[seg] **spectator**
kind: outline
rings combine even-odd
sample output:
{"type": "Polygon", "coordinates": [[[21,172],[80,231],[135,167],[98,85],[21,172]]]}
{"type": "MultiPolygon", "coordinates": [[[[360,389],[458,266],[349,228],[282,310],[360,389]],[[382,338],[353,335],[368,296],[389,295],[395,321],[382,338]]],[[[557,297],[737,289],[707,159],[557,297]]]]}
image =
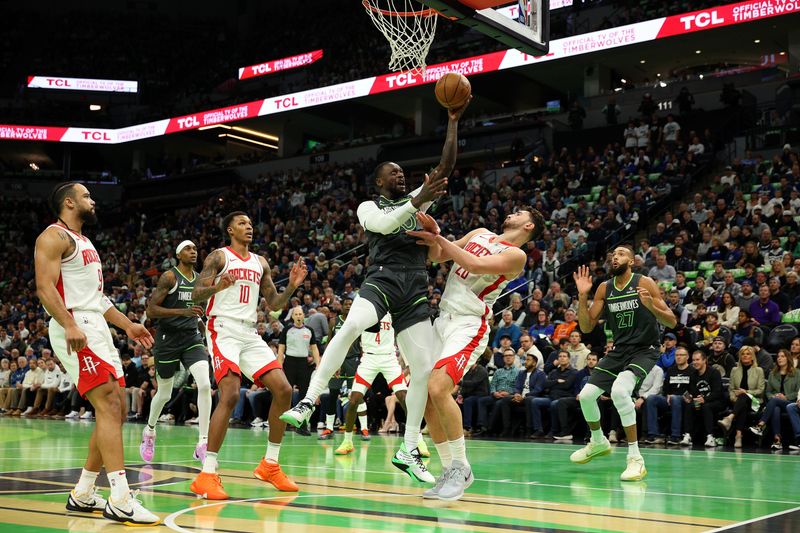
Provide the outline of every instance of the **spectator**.
{"type": "MultiPolygon", "coordinates": [[[[674,365],[675,361],[676,348],[677,344],[677,336],[673,333],[666,333],[664,336],[664,340],[661,346],[661,354],[657,360],[656,365],[661,367],[664,372],[674,365]]],[[[687,365],[688,363],[688,351],[687,353],[687,365]]]]}
{"type": "Polygon", "coordinates": [[[48,416],[51,414],[54,400],[58,391],[58,387],[61,381],[61,371],[56,364],[54,359],[50,358],[45,361],[45,371],[41,386],[37,391],[32,410],[29,416],[48,416]],[[44,402],[44,409],[41,408],[44,402]]]}
{"type": "Polygon", "coordinates": [[[567,346],[567,350],[570,356],[570,366],[577,371],[582,370],[586,365],[586,359],[590,351],[582,341],[582,334],[576,329],[569,334],[569,343],[567,346]]]}
{"type": "Polygon", "coordinates": [[[557,366],[547,376],[544,386],[546,392],[544,396],[533,399],[530,405],[530,420],[533,431],[534,438],[541,438],[544,434],[541,413],[541,408],[548,408],[550,413],[551,429],[550,433],[554,436],[560,436],[560,430],[557,415],[557,403],[559,399],[574,397],[574,388],[576,373],[569,363],[569,353],[565,351],[560,351],[557,358],[557,366]]]}
{"type": "Polygon", "coordinates": [[[766,387],[766,395],[767,403],[763,413],[758,423],[750,428],[751,433],[761,437],[768,422],[773,432],[773,442],[770,448],[774,451],[779,451],[783,449],[782,438],[781,413],[786,411],[787,406],[797,401],[800,388],[800,376],[790,359],[790,352],[786,349],[779,349],[776,358],[776,370],[770,372],[766,387]]]}
{"type": "Polygon", "coordinates": [[[670,114],[667,116],[666,123],[662,129],[662,141],[668,152],[670,153],[674,152],[680,139],[680,133],[681,129],[679,124],[674,119],[674,115],[670,114]]]}
{"type": "Polygon", "coordinates": [[[722,293],[720,306],[719,304],[717,311],[720,326],[721,325],[733,329],[738,324],[740,308],[736,305],[734,295],[730,292],[726,291],[722,293]]]}
{"type": "Polygon", "coordinates": [[[509,396],[505,397],[500,400],[500,405],[503,427],[503,431],[502,436],[508,437],[512,436],[512,414],[519,415],[524,415],[527,409],[526,399],[539,396],[544,389],[544,384],[546,377],[543,371],[538,368],[538,358],[535,354],[531,353],[526,355],[524,368],[518,371],[515,383],[513,396],[509,396]]]}
{"type": "Polygon", "coordinates": [[[537,313],[537,322],[531,326],[528,332],[534,339],[544,336],[547,337],[552,337],[555,328],[554,324],[550,324],[548,312],[541,310],[537,313]]]}
{"type": "Polygon", "coordinates": [[[513,293],[510,298],[511,309],[513,321],[521,328],[526,318],[527,313],[524,307],[521,295],[517,293],[513,293]]]}
{"type": "Polygon", "coordinates": [[[739,310],[738,323],[734,326],[731,344],[731,348],[738,350],[742,345],[745,338],[752,337],[757,326],[750,316],[749,311],[745,310],[739,310]]]}
{"type": "Polygon", "coordinates": [[[475,421],[474,415],[478,410],[479,399],[489,396],[489,380],[488,373],[485,367],[476,362],[467,370],[460,383],[457,399],[457,403],[463,406],[463,420],[465,433],[471,436],[471,430],[475,421]]]}
{"type": "Polygon", "coordinates": [[[678,95],[674,101],[678,106],[679,111],[680,115],[686,115],[691,113],[695,101],[693,96],[690,92],[687,87],[683,86],[680,90],[678,95]]]}
{"type": "Polygon", "coordinates": [[[656,266],[650,269],[648,276],[657,282],[662,281],[674,282],[676,278],[676,271],[674,267],[667,264],[665,255],[660,253],[656,261],[656,266]]]}
{"type": "Polygon", "coordinates": [[[570,126],[573,130],[578,130],[582,129],[584,120],[586,116],[586,112],[577,100],[572,102],[568,115],[568,122],[570,126]]]}
{"type": "Polygon", "coordinates": [[[677,445],[682,441],[683,399],[683,394],[688,393],[692,375],[695,371],[688,363],[688,350],[683,346],[679,346],[675,351],[675,363],[666,370],[666,377],[664,381],[663,394],[652,394],[645,401],[646,407],[647,437],[644,441],[654,444],[664,443],[664,433],[660,431],[658,418],[660,413],[670,410],[671,415],[670,434],[666,441],[669,445],[677,445]]]}
{"type": "Polygon", "coordinates": [[[766,285],[761,285],[758,291],[758,299],[753,302],[749,309],[750,314],[755,324],[761,326],[771,329],[780,323],[781,317],[781,313],[778,305],[770,299],[770,288],[766,285]]]}
{"type": "Polygon", "coordinates": [[[769,299],[776,303],[781,313],[787,313],[791,308],[791,301],[787,295],[781,289],[780,279],[777,277],[771,277],[768,283],[769,293],[769,299]]]}
{"type": "Polygon", "coordinates": [[[533,342],[532,338],[529,334],[525,333],[520,338],[520,342],[521,346],[517,352],[517,362],[519,362],[521,368],[524,368],[524,363],[528,355],[535,355],[537,363],[537,368],[541,370],[544,366],[544,359],[541,352],[533,342]]]}
{"type": "MultiPolygon", "coordinates": [[[[0,360],[0,414],[5,413],[5,401],[8,394],[13,392],[15,388],[15,384],[11,385],[11,377],[17,370],[17,365],[16,361],[10,361],[4,358],[0,360]]],[[[1,327],[0,331],[3,331],[1,327]]]]}
{"type": "Polygon", "coordinates": [[[513,314],[509,309],[502,312],[502,321],[495,335],[495,340],[493,344],[493,348],[498,348],[502,337],[507,335],[511,341],[511,347],[515,350],[519,349],[520,345],[519,341],[522,333],[520,327],[513,321],[513,314]]]}
{"type": "Polygon", "coordinates": [[[732,371],[729,386],[729,398],[733,406],[733,413],[721,419],[719,423],[726,433],[735,428],[735,437],[734,448],[742,448],[742,435],[747,425],[747,419],[754,402],[757,407],[763,399],[765,387],[764,371],[758,367],[753,347],[743,346],[739,351],[739,361],[732,371]]]}
{"type": "Polygon", "coordinates": [[[559,423],[561,429],[560,440],[568,440],[572,439],[573,433],[578,420],[578,416],[582,416],[579,400],[579,393],[588,381],[590,376],[595,370],[598,360],[598,355],[595,353],[589,353],[586,359],[586,366],[581,371],[576,373],[574,393],[574,396],[560,398],[557,404],[559,423]]]}
{"type": "MultiPolygon", "coordinates": [[[[513,348],[511,344],[511,336],[507,333],[500,336],[500,346],[494,351],[492,359],[489,364],[490,367],[495,369],[503,367],[503,360],[505,351],[513,348]]],[[[517,362],[515,359],[514,363],[514,367],[517,368],[517,362]]]]}
{"type": "Polygon", "coordinates": [[[606,125],[616,125],[618,122],[618,118],[621,113],[620,107],[616,104],[616,100],[612,95],[608,100],[606,105],[603,108],[601,112],[605,119],[606,125]]]}
{"type": "Polygon", "coordinates": [[[472,437],[491,433],[494,424],[499,414],[498,403],[502,398],[508,397],[514,395],[514,386],[518,372],[513,365],[516,356],[515,351],[511,348],[507,348],[503,355],[503,360],[504,366],[496,370],[490,384],[489,395],[478,400],[478,429],[472,433],[472,437]]]}
{"type": "Polygon", "coordinates": [[[740,309],[745,310],[750,313],[751,304],[758,300],[758,295],[753,292],[753,286],[752,282],[746,280],[741,283],[742,291],[741,295],[736,298],[736,304],[740,309]]]}
{"type": "Polygon", "coordinates": [[[716,441],[713,435],[714,424],[717,417],[725,408],[723,387],[720,373],[713,367],[708,364],[708,356],[703,352],[699,350],[692,353],[692,365],[695,371],[690,377],[689,394],[684,396],[683,400],[684,406],[683,415],[685,431],[681,444],[689,447],[692,443],[692,437],[697,431],[695,418],[698,416],[702,417],[701,422],[705,435],[705,447],[716,447],[716,441]]]}
{"type": "Polygon", "coordinates": [[[727,349],[726,341],[724,337],[718,336],[711,339],[710,346],[706,351],[708,355],[708,364],[714,366],[719,366],[721,374],[725,382],[724,384],[727,385],[727,381],[726,376],[730,377],[732,370],[736,364],[736,360],[732,354],[727,349]]]}
{"type": "Polygon", "coordinates": [[[571,309],[567,309],[564,314],[564,322],[563,322],[555,327],[552,337],[554,344],[559,342],[563,339],[568,339],[569,335],[578,326],[576,313],[571,309]]]}

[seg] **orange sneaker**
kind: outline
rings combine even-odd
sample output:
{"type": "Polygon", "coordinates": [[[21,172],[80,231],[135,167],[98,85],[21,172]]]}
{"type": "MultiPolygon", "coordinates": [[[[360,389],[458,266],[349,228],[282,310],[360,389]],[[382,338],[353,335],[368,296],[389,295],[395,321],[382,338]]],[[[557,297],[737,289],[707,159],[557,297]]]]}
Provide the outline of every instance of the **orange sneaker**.
{"type": "Polygon", "coordinates": [[[369,430],[367,429],[362,429],[360,433],[361,433],[361,437],[362,441],[368,441],[371,439],[369,430]]]}
{"type": "Polygon", "coordinates": [[[286,476],[282,471],[279,464],[267,462],[263,457],[254,472],[254,476],[258,479],[272,484],[278,491],[291,492],[295,492],[299,491],[299,487],[286,476]]]}
{"type": "Polygon", "coordinates": [[[328,440],[332,438],[333,438],[333,431],[330,429],[325,428],[320,434],[319,433],[318,440],[328,440]]]}
{"type": "Polygon", "coordinates": [[[201,472],[189,487],[191,491],[201,497],[211,500],[225,500],[229,498],[223,488],[221,480],[218,474],[214,473],[207,473],[201,472]]]}

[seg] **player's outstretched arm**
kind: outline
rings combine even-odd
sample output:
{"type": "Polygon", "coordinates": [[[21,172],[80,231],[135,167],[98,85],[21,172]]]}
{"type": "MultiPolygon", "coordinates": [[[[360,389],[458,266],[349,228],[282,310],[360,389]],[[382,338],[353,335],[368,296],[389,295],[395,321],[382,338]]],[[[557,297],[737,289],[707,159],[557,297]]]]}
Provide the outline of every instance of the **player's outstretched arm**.
{"type": "Polygon", "coordinates": [[[235,283],[235,277],[230,273],[221,276],[219,281],[215,285],[214,282],[220,271],[224,268],[225,260],[223,252],[219,250],[215,250],[204,261],[203,269],[199,275],[192,293],[192,299],[196,302],[201,302],[206,301],[213,295],[231,286],[235,283]]]}
{"type": "Polygon", "coordinates": [[[645,276],[641,276],[637,289],[643,304],[654,314],[660,323],[669,328],[674,328],[677,324],[677,320],[673,312],[669,308],[660,295],[660,291],[654,280],[645,276]]]}
{"type": "Polygon", "coordinates": [[[283,309],[299,285],[302,284],[308,272],[306,263],[303,258],[298,258],[290,271],[289,280],[286,289],[281,293],[278,292],[271,277],[271,270],[267,261],[263,256],[258,256],[264,271],[261,283],[261,295],[264,297],[268,307],[274,311],[283,309]]]}
{"type": "Polygon", "coordinates": [[[461,107],[448,110],[448,127],[445,141],[439,163],[435,169],[442,178],[446,178],[450,176],[455,166],[457,156],[458,132],[458,124],[459,120],[473,97],[471,95],[461,107]]]}
{"type": "Polygon", "coordinates": [[[201,317],[204,313],[202,307],[196,305],[186,308],[178,309],[166,308],[161,305],[169,292],[174,287],[177,282],[176,275],[170,270],[163,273],[160,277],[156,287],[148,302],[146,310],[147,316],[152,319],[174,317],[189,317],[194,316],[201,317]]]}
{"type": "Polygon", "coordinates": [[[71,238],[64,231],[53,228],[44,231],[37,239],[34,253],[36,290],[37,296],[46,310],[65,330],[67,349],[68,353],[79,351],[85,347],[87,340],[85,335],[78,327],[73,317],[66,307],[56,287],[61,273],[61,261],[66,252],[75,245],[71,238]]]}
{"type": "Polygon", "coordinates": [[[594,329],[598,321],[602,311],[606,294],[606,286],[604,282],[597,288],[592,306],[588,305],[589,294],[592,286],[592,281],[589,269],[586,265],[579,267],[577,271],[573,275],[579,295],[578,310],[578,319],[580,330],[584,333],[589,333],[594,329]]]}

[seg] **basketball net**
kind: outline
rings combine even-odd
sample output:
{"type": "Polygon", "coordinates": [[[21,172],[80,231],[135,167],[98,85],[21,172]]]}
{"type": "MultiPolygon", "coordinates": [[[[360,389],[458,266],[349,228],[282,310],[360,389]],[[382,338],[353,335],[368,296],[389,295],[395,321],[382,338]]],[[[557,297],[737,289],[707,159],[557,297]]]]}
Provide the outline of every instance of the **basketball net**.
{"type": "Polygon", "coordinates": [[[386,38],[391,48],[391,56],[388,68],[393,71],[410,71],[415,74],[425,75],[426,59],[435,34],[437,19],[437,12],[414,0],[361,0],[374,24],[386,38]]]}

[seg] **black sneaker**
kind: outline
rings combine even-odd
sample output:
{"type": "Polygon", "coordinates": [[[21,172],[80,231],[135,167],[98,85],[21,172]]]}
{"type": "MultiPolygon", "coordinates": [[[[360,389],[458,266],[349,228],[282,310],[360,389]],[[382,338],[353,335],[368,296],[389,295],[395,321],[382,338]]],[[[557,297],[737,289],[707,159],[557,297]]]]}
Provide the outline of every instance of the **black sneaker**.
{"type": "Polygon", "coordinates": [[[671,436],[667,438],[667,445],[679,445],[681,442],[681,437],[677,437],[671,436]]]}
{"type": "Polygon", "coordinates": [[[308,426],[304,424],[305,425],[303,425],[296,429],[296,433],[302,436],[310,436],[311,434],[308,428],[308,426]]]}

